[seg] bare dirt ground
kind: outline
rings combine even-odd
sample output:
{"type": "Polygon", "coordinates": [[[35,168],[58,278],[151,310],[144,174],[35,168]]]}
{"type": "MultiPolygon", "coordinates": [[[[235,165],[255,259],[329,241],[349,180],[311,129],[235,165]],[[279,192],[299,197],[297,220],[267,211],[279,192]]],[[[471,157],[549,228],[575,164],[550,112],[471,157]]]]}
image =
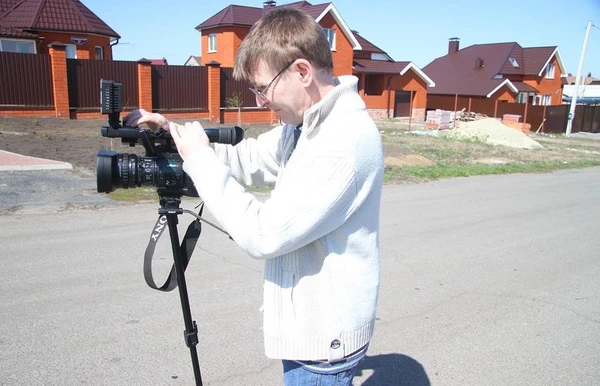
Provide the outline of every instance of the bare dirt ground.
{"type": "MultiPolygon", "coordinates": [[[[522,163],[546,161],[572,162],[583,160],[600,160],[600,142],[597,135],[587,136],[578,134],[568,138],[557,136],[537,136],[533,138],[542,145],[542,149],[530,150],[488,145],[479,140],[469,142],[428,136],[408,134],[408,125],[406,121],[396,120],[377,121],[383,140],[387,167],[426,166],[441,162],[464,162],[473,163],[489,161],[516,162],[522,163]]],[[[71,120],[47,118],[0,118],[0,149],[26,155],[71,163],[76,170],[95,173],[96,165],[96,155],[100,149],[110,149],[121,152],[144,154],[144,149],[140,145],[133,147],[121,143],[120,139],[105,138],[101,134],[101,127],[106,125],[108,121],[101,119],[87,119],[71,120]]],[[[246,136],[254,136],[269,129],[269,126],[241,125],[246,131],[246,136]]],[[[427,132],[423,124],[413,122],[410,129],[414,132],[427,132]]],[[[208,122],[201,122],[206,126],[219,126],[208,122]]],[[[175,120],[182,123],[187,120],[175,120]]]]}
{"type": "Polygon", "coordinates": [[[107,124],[107,120],[73,120],[38,118],[0,118],[0,149],[25,155],[72,163],[74,168],[81,168],[91,171],[95,171],[96,155],[99,149],[110,147],[110,140],[100,135],[101,126],[107,124]]]}

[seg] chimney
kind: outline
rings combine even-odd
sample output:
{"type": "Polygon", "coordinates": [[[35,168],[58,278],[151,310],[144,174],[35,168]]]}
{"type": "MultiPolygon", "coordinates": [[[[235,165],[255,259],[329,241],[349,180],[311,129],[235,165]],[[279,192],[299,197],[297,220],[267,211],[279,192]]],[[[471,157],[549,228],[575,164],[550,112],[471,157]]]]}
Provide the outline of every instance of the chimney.
{"type": "Polygon", "coordinates": [[[459,48],[459,40],[461,40],[457,37],[454,37],[449,39],[448,52],[448,54],[453,54],[457,52],[458,52],[459,48]]]}

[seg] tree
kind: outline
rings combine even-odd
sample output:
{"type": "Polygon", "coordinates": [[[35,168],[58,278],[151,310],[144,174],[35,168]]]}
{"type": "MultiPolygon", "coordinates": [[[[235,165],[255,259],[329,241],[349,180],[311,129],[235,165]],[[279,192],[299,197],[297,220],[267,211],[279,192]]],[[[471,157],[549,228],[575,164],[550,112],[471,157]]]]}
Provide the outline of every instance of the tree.
{"type": "Polygon", "coordinates": [[[242,108],[244,102],[241,94],[239,93],[233,93],[233,94],[225,99],[225,102],[228,108],[236,108],[238,113],[237,116],[237,125],[240,126],[241,124],[241,106],[242,108]]]}

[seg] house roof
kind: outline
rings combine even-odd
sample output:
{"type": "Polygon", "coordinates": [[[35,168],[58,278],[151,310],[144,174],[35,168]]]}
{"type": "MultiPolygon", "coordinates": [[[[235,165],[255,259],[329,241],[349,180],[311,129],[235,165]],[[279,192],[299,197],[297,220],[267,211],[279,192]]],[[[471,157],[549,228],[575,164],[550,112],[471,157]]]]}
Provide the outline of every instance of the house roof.
{"type": "Polygon", "coordinates": [[[353,59],[353,68],[357,73],[372,74],[395,74],[404,75],[409,70],[413,70],[418,76],[424,80],[427,86],[431,87],[435,86],[434,81],[430,78],[412,62],[399,62],[375,60],[359,59],[353,59]]]}
{"type": "Polygon", "coordinates": [[[226,26],[243,26],[249,28],[257,22],[265,13],[278,8],[292,8],[301,10],[313,17],[318,22],[330,12],[340,27],[342,32],[350,41],[353,49],[362,49],[352,32],[348,27],[333,4],[329,3],[314,5],[306,1],[299,1],[278,6],[266,6],[262,8],[234,5],[229,5],[205,21],[198,25],[195,29],[199,31],[211,28],[226,26]]]}
{"type": "Polygon", "coordinates": [[[24,31],[47,31],[88,33],[115,38],[120,38],[120,36],[82,3],[77,0],[0,0],[0,22],[3,26],[24,31]]]}
{"type": "Polygon", "coordinates": [[[354,70],[358,73],[373,74],[379,74],[383,73],[392,74],[398,74],[411,62],[404,62],[382,61],[378,60],[358,59],[353,59],[353,66],[354,70]]]}
{"type": "Polygon", "coordinates": [[[532,92],[537,93],[539,90],[532,86],[523,82],[513,81],[511,82],[519,92],[532,92]]]}
{"type": "MultiPolygon", "coordinates": [[[[354,36],[358,42],[361,48],[360,51],[378,54],[382,54],[387,56],[389,57],[387,53],[363,37],[357,32],[359,31],[352,30],[352,32],[354,36]]],[[[391,57],[390,60],[392,60],[391,57]]]]}
{"type": "Polygon", "coordinates": [[[0,36],[5,37],[17,38],[28,39],[36,39],[37,37],[36,35],[22,31],[23,30],[8,27],[0,23],[0,36]]]}
{"type": "Polygon", "coordinates": [[[191,63],[195,63],[198,65],[200,65],[201,61],[201,56],[196,56],[192,55],[185,61],[184,65],[188,65],[191,63]]]}
{"type": "Polygon", "coordinates": [[[146,59],[149,60],[151,65],[168,65],[167,59],[166,58],[163,58],[159,59],[146,59]]]}
{"type": "Polygon", "coordinates": [[[507,75],[541,76],[547,65],[553,57],[557,58],[561,73],[564,73],[564,66],[557,47],[540,47],[524,48],[514,42],[506,43],[480,44],[470,46],[455,52],[436,59],[422,69],[437,83],[434,89],[428,91],[437,94],[457,94],[479,96],[490,96],[505,84],[514,91],[538,91],[533,88],[522,83],[509,81],[503,77],[507,75]]]}
{"type": "MultiPolygon", "coordinates": [[[[580,82],[583,85],[596,84],[600,82],[600,79],[590,76],[582,76],[580,82]]],[[[564,84],[569,85],[574,85],[576,82],[576,76],[569,75],[564,77],[563,78],[564,84]]]]}
{"type": "Polygon", "coordinates": [[[235,25],[251,27],[255,23],[267,12],[279,8],[290,8],[299,9],[316,18],[321,14],[328,4],[323,4],[315,6],[305,1],[301,1],[278,6],[266,6],[262,8],[236,5],[229,5],[196,27],[199,30],[221,26],[230,26],[235,25]]]}

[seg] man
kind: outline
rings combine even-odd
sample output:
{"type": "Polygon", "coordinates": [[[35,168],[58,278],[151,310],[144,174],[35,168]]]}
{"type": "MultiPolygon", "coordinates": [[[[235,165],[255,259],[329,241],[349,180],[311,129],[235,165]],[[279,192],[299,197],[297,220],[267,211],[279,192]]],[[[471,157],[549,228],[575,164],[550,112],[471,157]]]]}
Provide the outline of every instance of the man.
{"type": "Polygon", "coordinates": [[[350,76],[334,78],[330,46],[321,28],[310,16],[297,10],[283,8],[270,12],[255,24],[239,48],[234,68],[234,76],[251,81],[258,106],[270,108],[280,116],[284,124],[254,139],[247,139],[235,146],[217,144],[211,145],[199,122],[180,124],[170,123],[162,116],[139,110],[126,117],[126,124],[134,126],[144,123],[153,128],[169,128],[184,163],[183,168],[192,179],[206,206],[239,246],[252,257],[265,260],[264,302],[263,307],[265,352],[268,357],[283,360],[285,385],[350,385],[358,362],[364,357],[373,332],[379,285],[379,218],[383,173],[383,156],[379,133],[357,92],[357,78],[350,76]],[[242,185],[275,183],[270,198],[263,203],[247,192],[242,185]]]}

